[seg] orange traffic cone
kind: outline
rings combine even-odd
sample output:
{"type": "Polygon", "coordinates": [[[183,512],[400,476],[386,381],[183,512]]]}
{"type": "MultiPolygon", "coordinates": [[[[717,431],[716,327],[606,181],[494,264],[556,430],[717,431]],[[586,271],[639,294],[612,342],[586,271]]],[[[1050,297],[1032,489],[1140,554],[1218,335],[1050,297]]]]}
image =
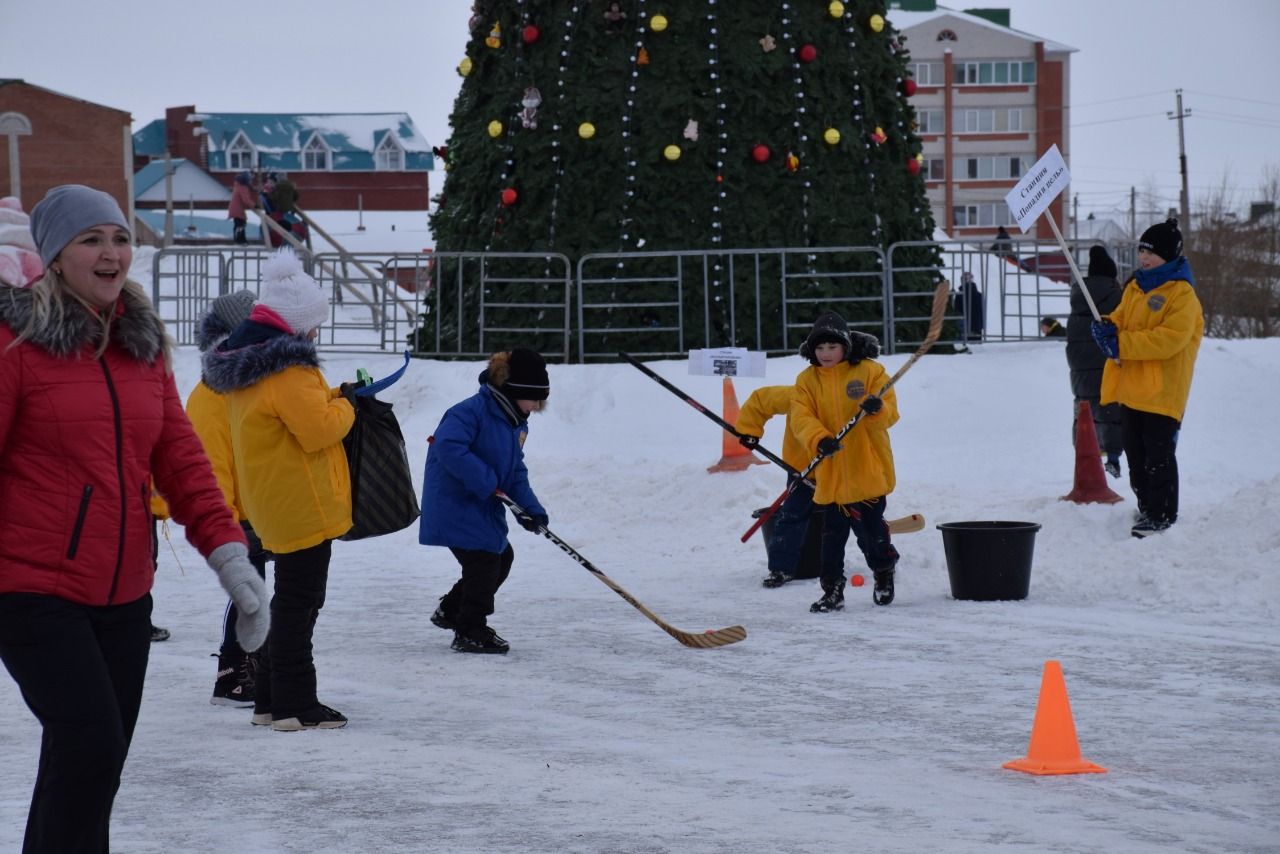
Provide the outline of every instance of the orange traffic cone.
{"type": "MultiPolygon", "coordinates": [[[[708,472],[741,471],[754,464],[767,464],[767,461],[755,457],[750,450],[739,443],[736,437],[726,431],[722,431],[723,438],[721,458],[716,464],[708,468],[708,472]]],[[[731,377],[725,376],[723,380],[723,420],[730,424],[736,424],[740,412],[731,377]]]]}
{"type": "Polygon", "coordinates": [[[1035,775],[1056,775],[1082,773],[1104,773],[1107,769],[1082,759],[1060,664],[1057,660],[1045,661],[1041,689],[1026,757],[1004,763],[1002,767],[1035,775]]]}
{"type": "Polygon", "coordinates": [[[1091,410],[1088,401],[1082,400],[1077,404],[1075,443],[1075,468],[1073,489],[1070,493],[1059,498],[1077,503],[1117,503],[1124,499],[1110,488],[1106,482],[1091,410]]]}

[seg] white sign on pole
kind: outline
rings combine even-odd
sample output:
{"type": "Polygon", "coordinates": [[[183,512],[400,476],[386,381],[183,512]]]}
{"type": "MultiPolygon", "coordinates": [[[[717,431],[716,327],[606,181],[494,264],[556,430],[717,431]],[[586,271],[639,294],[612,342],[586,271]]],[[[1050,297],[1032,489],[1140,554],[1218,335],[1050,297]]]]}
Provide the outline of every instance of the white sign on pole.
{"type": "Polygon", "coordinates": [[[718,348],[714,349],[695,349],[689,351],[689,375],[744,377],[764,377],[766,370],[766,354],[761,351],[750,351],[745,348],[718,348]]]}
{"type": "Polygon", "coordinates": [[[1023,233],[1027,232],[1052,201],[1070,184],[1070,173],[1055,143],[1004,198],[1016,223],[1023,233]]]}

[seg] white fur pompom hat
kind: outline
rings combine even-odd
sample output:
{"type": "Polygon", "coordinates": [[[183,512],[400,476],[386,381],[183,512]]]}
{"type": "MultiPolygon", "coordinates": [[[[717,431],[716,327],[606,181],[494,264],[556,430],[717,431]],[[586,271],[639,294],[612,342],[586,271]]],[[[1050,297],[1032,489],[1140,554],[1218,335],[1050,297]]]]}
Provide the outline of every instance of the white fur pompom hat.
{"type": "Polygon", "coordinates": [[[329,300],[317,282],[305,272],[298,258],[290,248],[281,248],[263,264],[261,286],[257,303],[275,313],[296,334],[305,334],[323,324],[330,316],[329,300]]]}

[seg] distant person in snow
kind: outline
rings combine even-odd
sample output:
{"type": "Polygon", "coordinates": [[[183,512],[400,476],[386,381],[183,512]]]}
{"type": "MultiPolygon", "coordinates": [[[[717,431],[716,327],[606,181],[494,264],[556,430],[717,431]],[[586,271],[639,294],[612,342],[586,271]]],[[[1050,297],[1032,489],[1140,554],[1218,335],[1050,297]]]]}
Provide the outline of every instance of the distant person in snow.
{"type": "Polygon", "coordinates": [[[236,479],[244,512],[265,548],[274,556],[274,596],[271,602],[272,629],[260,653],[252,723],[285,732],[343,727],[346,716],[319,701],[313,649],[314,628],[325,601],[333,540],[352,528],[352,510],[349,468],[342,441],[355,422],[355,409],[339,388],[331,388],[320,371],[315,342],[319,327],[331,317],[327,294],[304,270],[291,249],[283,249],[263,263],[260,295],[249,315],[226,339],[203,354],[201,379],[210,389],[225,396],[236,479]]]}
{"type": "Polygon", "coordinates": [[[1118,308],[1090,326],[1096,344],[1109,359],[1104,366],[1099,400],[1103,404],[1120,403],[1123,446],[1129,465],[1131,486],[1138,501],[1139,516],[1130,532],[1140,539],[1165,530],[1176,522],[1179,505],[1179,480],[1175,450],[1204,327],[1204,319],[1176,217],[1146,229],[1139,242],[1139,267],[1124,287],[1118,308]]]}
{"type": "MultiPolygon", "coordinates": [[[[1092,415],[1100,452],[1106,457],[1104,468],[1111,477],[1118,478],[1121,472],[1120,459],[1123,450],[1120,407],[1116,402],[1101,406],[1100,393],[1105,358],[1093,341],[1090,327],[1093,316],[1085,297],[1078,284],[1073,282],[1070,295],[1071,312],[1067,322],[1066,360],[1069,366],[1070,383],[1074,399],[1073,412],[1078,412],[1079,401],[1088,401],[1092,415]]],[[[1104,316],[1114,310],[1119,303],[1121,294],[1117,279],[1117,265],[1101,244],[1090,248],[1085,286],[1099,313],[1104,316]]],[[[1073,417],[1072,438],[1076,435],[1073,417]]]]}
{"type": "Polygon", "coordinates": [[[227,217],[233,221],[233,242],[237,244],[247,244],[247,213],[257,207],[256,201],[251,185],[251,175],[247,170],[235,175],[227,217]]]}
{"type": "Polygon", "coordinates": [[[899,419],[894,389],[878,395],[889,379],[884,367],[874,360],[879,354],[879,342],[870,335],[852,336],[842,316],[829,311],[818,318],[800,351],[812,364],[797,376],[791,418],[797,438],[808,455],[828,457],[815,470],[816,488],[813,500],[816,504],[834,504],[848,524],[824,528],[821,575],[822,597],[810,606],[813,613],[843,609],[845,580],[843,558],[850,528],[874,577],[873,601],[878,605],[889,605],[895,596],[894,575],[899,556],[884,518],[888,494],[893,491],[896,479],[888,431],[899,419]],[[860,411],[865,414],[858,425],[837,442],[835,434],[860,411]]]}
{"type": "Polygon", "coordinates": [[[1054,316],[1045,316],[1040,319],[1039,326],[1040,333],[1045,337],[1050,338],[1065,338],[1067,334],[1066,329],[1054,316]]]}
{"type": "Polygon", "coordinates": [[[152,480],[168,499],[171,514],[241,609],[240,642],[246,650],[256,649],[268,632],[267,590],[248,560],[245,539],[223,499],[199,440],[183,411],[171,368],[171,343],[146,291],[128,276],[132,259],[129,224],[113,197],[80,184],[52,188],[31,214],[31,230],[46,273],[27,288],[0,288],[0,606],[0,657],[42,729],[40,756],[22,850],[28,854],[108,851],[111,813],[141,705],[151,643],[153,517],[149,505],[152,480]]]}
{"type": "Polygon", "coordinates": [[[998,228],[995,240],[989,250],[998,257],[1016,261],[1018,256],[1012,250],[1012,240],[1011,236],[1005,227],[1001,224],[998,228]]]}
{"type": "Polygon", "coordinates": [[[971,271],[962,272],[960,287],[955,297],[956,310],[964,318],[964,336],[966,341],[982,341],[985,319],[984,298],[971,271]]]}
{"type": "Polygon", "coordinates": [[[493,354],[479,377],[479,392],[447,410],[429,442],[422,497],[419,540],[423,545],[448,547],[461,567],[461,577],[441,599],[430,621],[439,628],[455,631],[451,649],[466,653],[506,654],[510,646],[486,621],[494,611],[495,594],[509,576],[515,553],[509,542],[506,507],[495,495],[496,490],[506,494],[527,512],[517,520],[524,529],[535,533],[548,526],[548,514],[530,486],[523,451],[530,414],[544,410],[549,393],[549,377],[544,358],[533,350],[518,348],[493,354]]]}

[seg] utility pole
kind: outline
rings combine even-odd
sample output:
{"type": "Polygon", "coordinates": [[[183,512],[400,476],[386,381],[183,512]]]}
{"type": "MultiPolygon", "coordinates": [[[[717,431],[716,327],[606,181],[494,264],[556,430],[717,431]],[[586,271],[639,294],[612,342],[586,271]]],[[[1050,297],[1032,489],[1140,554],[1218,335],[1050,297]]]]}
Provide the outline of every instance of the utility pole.
{"type": "Polygon", "coordinates": [[[1078,205],[1078,192],[1073,195],[1073,211],[1072,215],[1073,229],[1073,241],[1078,244],[1079,240],[1079,226],[1078,205]]]}
{"type": "Polygon", "coordinates": [[[1138,235],[1136,228],[1136,188],[1131,185],[1130,200],[1130,229],[1129,229],[1131,237],[1136,240],[1138,235]]]}
{"type": "Polygon", "coordinates": [[[1167,113],[1168,118],[1177,120],[1178,124],[1179,148],[1179,155],[1181,179],[1180,215],[1181,219],[1180,228],[1184,236],[1184,241],[1191,233],[1191,222],[1189,210],[1189,198],[1187,164],[1183,119],[1191,115],[1191,110],[1183,110],[1182,89],[1175,89],[1176,99],[1176,113],[1167,113]]]}
{"type": "Polygon", "coordinates": [[[173,193],[172,180],[173,170],[170,150],[166,147],[165,154],[165,194],[166,202],[165,209],[164,232],[162,245],[165,249],[173,244],[173,193]]]}

